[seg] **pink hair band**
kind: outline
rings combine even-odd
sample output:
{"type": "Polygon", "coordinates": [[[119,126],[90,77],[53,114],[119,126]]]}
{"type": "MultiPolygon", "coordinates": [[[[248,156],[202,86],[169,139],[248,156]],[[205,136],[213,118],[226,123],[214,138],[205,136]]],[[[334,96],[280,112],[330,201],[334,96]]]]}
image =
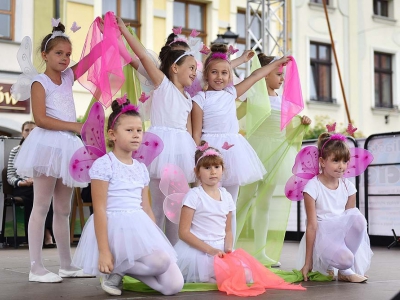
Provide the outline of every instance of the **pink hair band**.
{"type": "Polygon", "coordinates": [[[120,116],[128,111],[134,111],[139,112],[139,110],[138,106],[135,106],[131,104],[127,104],[129,105],[124,106],[121,111],[117,114],[112,123],[110,129],[113,129],[114,127],[115,122],[120,116]]]}
{"type": "Polygon", "coordinates": [[[322,157],[323,150],[325,146],[329,141],[334,140],[339,140],[345,142],[347,138],[343,134],[337,133],[333,134],[332,134],[328,140],[324,143],[321,149],[321,154],[320,154],[322,157]]]}
{"type": "Polygon", "coordinates": [[[210,148],[206,150],[198,160],[197,159],[196,166],[197,166],[200,160],[205,157],[210,156],[217,156],[222,158],[222,155],[220,153],[213,149],[210,148]]]}

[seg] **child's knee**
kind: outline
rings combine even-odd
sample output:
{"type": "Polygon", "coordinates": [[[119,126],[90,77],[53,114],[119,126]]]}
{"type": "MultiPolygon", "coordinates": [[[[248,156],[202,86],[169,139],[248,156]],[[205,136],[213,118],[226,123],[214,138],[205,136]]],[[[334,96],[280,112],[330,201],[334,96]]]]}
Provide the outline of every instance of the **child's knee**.
{"type": "Polygon", "coordinates": [[[160,292],[164,295],[173,295],[178,293],[182,290],[184,283],[184,281],[182,275],[177,278],[174,278],[178,276],[174,276],[173,280],[167,285],[169,286],[164,287],[162,291],[160,292]]]}
{"type": "Polygon", "coordinates": [[[155,251],[154,253],[154,257],[152,260],[151,264],[152,264],[151,268],[152,268],[159,271],[160,275],[161,274],[165,273],[168,269],[171,263],[170,257],[169,256],[166,252],[162,251],[155,251]]]}
{"type": "Polygon", "coordinates": [[[361,215],[358,215],[354,216],[353,224],[352,226],[356,231],[361,233],[362,232],[366,229],[366,221],[363,215],[359,214],[361,215]]]}

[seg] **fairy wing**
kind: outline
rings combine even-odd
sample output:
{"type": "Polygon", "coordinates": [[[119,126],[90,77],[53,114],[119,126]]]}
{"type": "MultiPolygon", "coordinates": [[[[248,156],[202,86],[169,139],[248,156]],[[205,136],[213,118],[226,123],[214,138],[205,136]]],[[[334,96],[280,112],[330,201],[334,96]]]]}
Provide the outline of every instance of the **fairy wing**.
{"type": "Polygon", "coordinates": [[[163,206],[164,212],[167,218],[172,222],[177,224],[179,223],[180,215],[183,199],[186,194],[189,190],[189,185],[187,181],[184,173],[178,166],[171,164],[166,164],[162,170],[160,184],[159,186],[161,191],[166,197],[163,206]]]}
{"type": "Polygon", "coordinates": [[[368,151],[362,148],[359,148],[355,147],[350,149],[350,161],[349,161],[347,169],[343,177],[354,177],[359,175],[365,171],[368,166],[373,160],[374,158],[372,154],[368,151]]]}
{"type": "Polygon", "coordinates": [[[305,179],[295,175],[292,175],[287,182],[285,186],[285,194],[287,198],[293,201],[299,201],[303,199],[303,190],[305,186],[310,179],[305,179]]]}
{"type": "Polygon", "coordinates": [[[24,101],[30,98],[31,92],[31,85],[33,79],[38,73],[34,66],[33,66],[31,57],[32,51],[32,42],[29,36],[25,36],[22,40],[19,49],[17,53],[17,59],[21,69],[22,74],[18,75],[17,82],[12,85],[11,90],[11,94],[13,98],[19,101],[24,101]]]}
{"type": "Polygon", "coordinates": [[[143,136],[142,143],[140,147],[135,151],[132,153],[132,157],[137,160],[143,163],[147,166],[162,152],[164,145],[162,140],[155,134],[150,132],[146,132],[143,136]]]}
{"type": "Polygon", "coordinates": [[[106,154],[106,148],[104,136],[104,120],[105,120],[103,107],[99,102],[95,102],[89,112],[87,120],[82,126],[81,135],[84,145],[84,147],[79,148],[73,155],[70,160],[69,171],[73,179],[79,182],[90,182],[89,170],[96,159],[106,154]]]}

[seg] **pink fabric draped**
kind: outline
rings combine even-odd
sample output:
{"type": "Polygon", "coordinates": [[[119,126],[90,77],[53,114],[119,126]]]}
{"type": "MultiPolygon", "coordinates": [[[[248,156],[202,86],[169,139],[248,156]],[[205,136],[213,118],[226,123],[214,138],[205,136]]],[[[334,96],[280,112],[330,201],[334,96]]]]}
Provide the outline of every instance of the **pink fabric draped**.
{"type": "Polygon", "coordinates": [[[298,71],[297,65],[294,58],[292,56],[288,56],[292,59],[286,64],[286,71],[285,80],[282,97],[281,112],[281,130],[287,126],[294,116],[298,115],[302,111],[304,107],[300,81],[298,71]]]}
{"type": "Polygon", "coordinates": [[[219,290],[227,293],[228,295],[231,294],[244,297],[261,295],[267,289],[296,290],[307,290],[300,285],[295,285],[287,283],[280,277],[273,273],[260,263],[253,257],[242,249],[237,249],[234,252],[227,254],[222,258],[215,256],[214,261],[214,267],[217,284],[219,290]],[[250,280],[250,277],[253,283],[248,286],[246,282],[250,280]]]}
{"type": "Polygon", "coordinates": [[[88,89],[99,102],[103,104],[106,108],[110,106],[114,95],[119,91],[125,80],[122,68],[132,60],[125,46],[113,12],[107,12],[104,17],[104,24],[101,24],[101,17],[96,18],[89,29],[83,49],[81,58],[85,63],[79,63],[75,71],[76,76],[81,85],[88,89]]]}

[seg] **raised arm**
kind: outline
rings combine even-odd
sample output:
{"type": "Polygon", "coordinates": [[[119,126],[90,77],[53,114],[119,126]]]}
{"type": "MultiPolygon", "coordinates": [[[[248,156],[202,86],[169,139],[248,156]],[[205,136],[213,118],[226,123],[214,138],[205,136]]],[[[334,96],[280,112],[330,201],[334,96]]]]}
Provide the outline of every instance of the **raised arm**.
{"type": "Polygon", "coordinates": [[[231,61],[231,67],[234,68],[238,67],[240,65],[249,61],[254,55],[255,54],[253,50],[247,50],[243,52],[241,56],[231,61]]]}
{"type": "Polygon", "coordinates": [[[117,17],[117,22],[122,34],[125,38],[129,45],[138,57],[141,62],[146,70],[155,86],[159,86],[164,78],[164,73],[157,68],[152,60],[148,55],[146,50],[137,38],[130,34],[124,23],[120,17],[117,17]]]}
{"type": "Polygon", "coordinates": [[[251,73],[251,75],[235,86],[237,94],[237,98],[244,94],[247,90],[259,80],[263,78],[269,74],[270,72],[278,67],[283,64],[286,64],[290,59],[291,58],[284,57],[274,62],[260,68],[251,73]]]}
{"type": "Polygon", "coordinates": [[[193,101],[193,107],[191,112],[192,122],[192,135],[196,145],[200,145],[202,133],[203,119],[203,111],[197,103],[193,101]]]}
{"type": "Polygon", "coordinates": [[[303,275],[304,281],[308,281],[307,273],[312,270],[313,266],[313,249],[316,235],[317,225],[317,218],[316,214],[315,201],[308,193],[304,193],[304,200],[307,218],[306,235],[306,250],[305,263],[301,271],[303,275]]]}

